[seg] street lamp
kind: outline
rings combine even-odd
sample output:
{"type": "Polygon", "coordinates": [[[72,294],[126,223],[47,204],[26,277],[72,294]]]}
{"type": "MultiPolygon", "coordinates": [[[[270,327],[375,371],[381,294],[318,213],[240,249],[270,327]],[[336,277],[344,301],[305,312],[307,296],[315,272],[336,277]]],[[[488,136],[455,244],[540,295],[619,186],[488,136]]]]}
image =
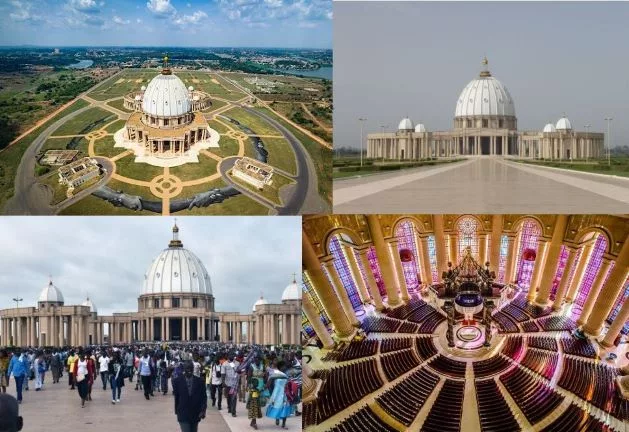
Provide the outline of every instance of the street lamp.
{"type": "Polygon", "coordinates": [[[16,297],[12,299],[15,303],[16,301],[16,308],[19,308],[19,302],[23,301],[23,298],[17,297],[16,297]]]}
{"type": "Polygon", "coordinates": [[[610,125],[613,118],[609,117],[608,117],[603,120],[607,121],[608,129],[607,148],[608,146],[608,164],[610,167],[611,163],[610,157],[611,147],[611,140],[610,125]]]}
{"type": "Polygon", "coordinates": [[[384,137],[385,130],[387,127],[387,125],[381,125],[382,133],[382,161],[384,164],[386,149],[386,141],[384,137]]]}
{"type": "Polygon", "coordinates": [[[588,124],[583,127],[586,129],[586,140],[585,144],[586,148],[586,163],[588,162],[590,150],[590,146],[588,140],[588,136],[589,130],[591,127],[592,126],[588,124]]]}
{"type": "Polygon", "coordinates": [[[361,127],[360,144],[360,163],[361,169],[363,166],[363,128],[364,122],[368,119],[364,118],[360,118],[358,119],[361,123],[361,127]]]}

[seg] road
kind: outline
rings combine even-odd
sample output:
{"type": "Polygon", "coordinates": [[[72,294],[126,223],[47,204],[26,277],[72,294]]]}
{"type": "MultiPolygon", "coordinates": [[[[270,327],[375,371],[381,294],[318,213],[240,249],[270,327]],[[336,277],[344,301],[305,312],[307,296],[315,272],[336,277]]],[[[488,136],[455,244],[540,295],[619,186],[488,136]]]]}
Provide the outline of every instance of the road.
{"type": "Polygon", "coordinates": [[[545,168],[522,164],[504,159],[483,157],[446,165],[418,168],[395,173],[389,173],[334,181],[334,213],[342,213],[532,213],[629,213],[629,179],[545,168]]]}

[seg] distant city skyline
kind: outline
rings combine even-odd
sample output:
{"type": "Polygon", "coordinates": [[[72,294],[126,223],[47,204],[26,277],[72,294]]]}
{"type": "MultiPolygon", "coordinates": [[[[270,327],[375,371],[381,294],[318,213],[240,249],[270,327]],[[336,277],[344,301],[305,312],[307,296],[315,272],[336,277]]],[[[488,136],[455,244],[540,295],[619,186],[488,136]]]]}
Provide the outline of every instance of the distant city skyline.
{"type": "Polygon", "coordinates": [[[585,131],[585,125],[591,125],[590,132],[607,132],[606,117],[612,117],[611,128],[612,146],[629,145],[629,58],[624,54],[629,36],[629,3],[615,2],[572,3],[567,2],[340,2],[334,4],[334,52],[335,146],[359,148],[361,119],[365,117],[363,134],[380,132],[385,124],[388,131],[394,131],[403,117],[408,116],[416,123],[424,123],[428,131],[452,131],[456,101],[464,87],[480,73],[482,57],[487,56],[491,73],[507,87],[514,100],[519,130],[540,131],[548,122],[555,123],[565,113],[576,130],[585,131]]]}
{"type": "Polygon", "coordinates": [[[326,0],[102,0],[11,0],[0,4],[0,13],[9,18],[0,21],[0,46],[36,45],[50,47],[61,46],[123,46],[154,47],[158,46],[197,47],[302,48],[332,48],[332,0],[326,0]]]}

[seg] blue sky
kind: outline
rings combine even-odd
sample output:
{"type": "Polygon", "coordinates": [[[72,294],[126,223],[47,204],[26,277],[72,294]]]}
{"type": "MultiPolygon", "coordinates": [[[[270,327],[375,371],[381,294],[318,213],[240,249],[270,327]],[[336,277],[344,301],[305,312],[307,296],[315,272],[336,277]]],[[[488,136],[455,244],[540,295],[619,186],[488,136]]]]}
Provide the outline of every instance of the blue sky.
{"type": "Polygon", "coordinates": [[[332,0],[56,0],[2,0],[0,4],[0,12],[4,18],[0,21],[0,45],[16,45],[29,44],[53,46],[76,45],[171,46],[196,46],[332,48],[332,0]]]}

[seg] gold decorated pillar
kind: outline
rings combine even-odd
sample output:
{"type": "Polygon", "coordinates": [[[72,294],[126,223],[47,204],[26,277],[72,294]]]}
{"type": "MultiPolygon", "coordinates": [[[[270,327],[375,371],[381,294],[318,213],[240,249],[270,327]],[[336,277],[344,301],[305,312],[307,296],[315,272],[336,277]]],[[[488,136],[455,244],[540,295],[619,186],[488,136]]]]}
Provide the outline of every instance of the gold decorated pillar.
{"type": "Polygon", "coordinates": [[[350,271],[359,293],[363,302],[370,302],[370,298],[363,278],[357,263],[355,253],[353,248],[347,245],[342,245],[342,247],[345,252],[345,257],[349,265],[350,271]]]}
{"type": "Polygon", "coordinates": [[[601,342],[601,345],[605,347],[610,347],[613,345],[616,338],[620,333],[625,324],[629,319],[629,298],[623,304],[619,312],[612,323],[606,334],[604,338],[601,342]]]}
{"type": "Polygon", "coordinates": [[[539,286],[540,278],[545,264],[547,251],[548,247],[548,240],[541,238],[539,240],[534,267],[530,283],[529,290],[527,297],[527,301],[531,302],[534,300],[537,289],[539,286]]]}
{"type": "Polygon", "coordinates": [[[305,232],[302,229],[302,258],[304,269],[310,279],[313,289],[318,295],[327,313],[331,320],[339,337],[344,338],[351,336],[354,330],[349,320],[346,315],[340,302],[328,280],[312,246],[305,232]]]}
{"type": "Polygon", "coordinates": [[[517,235],[511,233],[507,235],[507,254],[505,266],[504,279],[505,284],[513,282],[515,270],[516,261],[518,251],[517,242],[517,235]]]}
{"type": "Polygon", "coordinates": [[[547,252],[541,278],[541,282],[539,286],[539,290],[535,299],[536,304],[543,307],[547,306],[549,297],[557,270],[559,260],[561,253],[563,239],[568,219],[568,215],[558,215],[555,224],[551,241],[547,247],[547,252]]]}
{"type": "Polygon", "coordinates": [[[400,297],[398,292],[397,279],[395,275],[395,269],[391,260],[389,250],[385,242],[380,224],[379,217],[376,215],[371,214],[367,216],[367,220],[373,243],[374,243],[376,254],[387,293],[388,297],[388,304],[391,306],[398,306],[401,302],[400,297]]]}
{"type": "Polygon", "coordinates": [[[594,246],[594,242],[590,242],[585,246],[583,248],[571,283],[566,296],[566,302],[573,302],[575,296],[577,291],[580,286],[591,254],[594,246]]]}
{"type": "Polygon", "coordinates": [[[420,259],[418,259],[421,277],[424,285],[431,285],[433,282],[432,275],[429,252],[428,235],[422,235],[421,237],[416,234],[415,233],[416,241],[419,251],[420,259]]]}
{"type": "Polygon", "coordinates": [[[307,317],[314,330],[316,335],[326,349],[330,349],[334,347],[334,343],[326,328],[321,321],[320,316],[310,299],[310,296],[307,294],[302,297],[303,310],[307,317]]]}
{"type": "Polygon", "coordinates": [[[371,268],[367,254],[369,249],[365,248],[358,251],[367,280],[367,287],[371,295],[373,302],[375,306],[377,311],[382,311],[384,308],[381,295],[371,268]]]}
{"type": "Polygon", "coordinates": [[[446,243],[444,230],[444,226],[443,215],[439,214],[433,215],[433,220],[435,243],[436,254],[437,262],[437,272],[438,278],[441,278],[441,274],[447,270],[447,263],[448,259],[446,251],[446,243]]]}
{"type": "Polygon", "coordinates": [[[448,237],[449,245],[449,260],[452,264],[453,267],[456,267],[459,258],[458,255],[458,235],[454,232],[449,234],[449,239],[448,237]]]}
{"type": "Polygon", "coordinates": [[[503,219],[503,215],[492,215],[492,229],[490,246],[489,251],[489,256],[490,268],[498,275],[499,271],[500,259],[500,250],[502,233],[503,219]]]}
{"type": "Polygon", "coordinates": [[[486,261],[487,263],[487,252],[488,234],[484,233],[479,235],[479,262],[484,268],[486,261]]]}
{"type": "Polygon", "coordinates": [[[577,324],[581,326],[585,324],[599,295],[613,261],[610,257],[603,255],[601,265],[592,285],[582,309],[580,316],[577,320],[577,324]]]}
{"type": "Polygon", "coordinates": [[[336,293],[341,302],[346,315],[353,326],[359,326],[360,323],[356,317],[354,309],[349,297],[346,289],[334,265],[334,259],[328,259],[322,263],[327,271],[332,281],[332,285],[335,287],[336,293]]]}
{"type": "Polygon", "coordinates": [[[393,239],[389,241],[389,248],[391,256],[392,261],[395,267],[398,283],[399,288],[400,286],[401,297],[404,302],[407,302],[410,298],[404,274],[404,270],[398,248],[399,241],[397,239],[393,239]]]}
{"type": "Polygon", "coordinates": [[[557,311],[561,308],[566,291],[568,287],[568,283],[570,278],[570,273],[572,272],[576,259],[577,253],[576,249],[572,247],[568,247],[568,255],[565,267],[562,276],[561,280],[556,293],[555,299],[552,306],[553,310],[557,311]]]}
{"type": "MultiPolygon", "coordinates": [[[[586,333],[597,336],[601,332],[604,321],[609,314],[616,300],[621,293],[625,283],[629,274],[629,235],[625,240],[621,250],[616,259],[614,267],[611,271],[606,283],[597,297],[595,305],[586,323],[583,328],[586,333]]],[[[622,308],[625,308],[629,300],[626,300],[622,308]]]]}

